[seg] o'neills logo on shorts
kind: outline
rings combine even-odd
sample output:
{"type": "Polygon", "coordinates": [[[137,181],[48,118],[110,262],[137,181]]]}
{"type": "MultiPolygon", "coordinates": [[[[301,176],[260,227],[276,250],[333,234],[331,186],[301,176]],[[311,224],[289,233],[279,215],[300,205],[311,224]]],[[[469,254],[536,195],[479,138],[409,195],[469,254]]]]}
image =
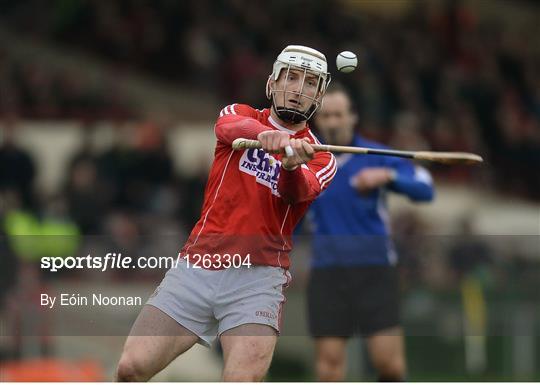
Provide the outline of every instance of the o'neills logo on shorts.
{"type": "Polygon", "coordinates": [[[277,189],[277,184],[281,166],[281,162],[277,160],[272,156],[260,149],[250,149],[245,151],[239,162],[239,169],[248,174],[255,176],[257,182],[270,188],[272,193],[277,196],[280,196],[277,189]]]}
{"type": "Polygon", "coordinates": [[[276,319],[275,313],[274,315],[273,313],[266,311],[256,311],[255,314],[258,317],[263,317],[271,319],[276,319]]]}

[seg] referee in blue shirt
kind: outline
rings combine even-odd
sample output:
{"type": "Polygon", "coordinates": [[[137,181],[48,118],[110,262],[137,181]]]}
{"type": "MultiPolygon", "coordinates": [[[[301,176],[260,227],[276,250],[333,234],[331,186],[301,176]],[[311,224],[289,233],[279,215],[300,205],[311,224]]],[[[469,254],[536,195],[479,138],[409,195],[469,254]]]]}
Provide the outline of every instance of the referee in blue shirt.
{"type": "MultiPolygon", "coordinates": [[[[403,337],[399,319],[398,278],[396,270],[397,256],[390,238],[386,197],[390,191],[408,196],[411,200],[427,202],[433,200],[434,192],[431,176],[427,170],[404,159],[386,156],[341,154],[336,157],[338,169],[333,181],[312,205],[309,214],[313,227],[312,262],[308,294],[308,313],[310,332],[315,339],[317,378],[322,381],[340,381],[346,377],[346,343],[348,338],[356,334],[365,337],[370,359],[381,381],[399,381],[405,379],[406,367],[403,337]]],[[[354,132],[357,120],[349,95],[343,87],[334,84],[326,93],[322,107],[315,117],[315,124],[321,139],[330,144],[385,148],[382,144],[366,140],[354,132]]]]}

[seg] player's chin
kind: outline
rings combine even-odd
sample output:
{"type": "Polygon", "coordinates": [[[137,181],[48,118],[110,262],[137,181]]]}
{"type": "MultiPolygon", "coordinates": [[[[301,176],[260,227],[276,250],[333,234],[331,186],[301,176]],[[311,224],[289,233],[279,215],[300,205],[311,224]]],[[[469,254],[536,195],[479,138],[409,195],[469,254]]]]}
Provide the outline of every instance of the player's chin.
{"type": "Polygon", "coordinates": [[[299,104],[288,102],[287,102],[283,105],[279,105],[278,103],[277,108],[280,109],[295,110],[299,110],[298,105],[299,104]]]}

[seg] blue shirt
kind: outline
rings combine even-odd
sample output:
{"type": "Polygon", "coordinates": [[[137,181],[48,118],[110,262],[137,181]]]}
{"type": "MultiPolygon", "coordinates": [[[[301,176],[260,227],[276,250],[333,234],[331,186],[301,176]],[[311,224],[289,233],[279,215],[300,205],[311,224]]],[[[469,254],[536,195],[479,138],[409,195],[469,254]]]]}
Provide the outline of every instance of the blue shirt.
{"type": "MultiPolygon", "coordinates": [[[[312,204],[308,216],[313,228],[312,250],[312,268],[339,266],[379,265],[392,265],[398,260],[390,237],[386,197],[388,190],[407,195],[412,201],[432,201],[434,194],[431,175],[426,169],[415,165],[406,159],[388,156],[342,154],[337,156],[338,170],[331,184],[312,204]],[[381,188],[375,189],[362,196],[351,184],[351,180],[360,170],[371,167],[386,167],[394,169],[397,175],[394,181],[381,188]]],[[[352,145],[373,148],[388,148],[380,144],[366,140],[357,135],[353,139],[352,145]]]]}

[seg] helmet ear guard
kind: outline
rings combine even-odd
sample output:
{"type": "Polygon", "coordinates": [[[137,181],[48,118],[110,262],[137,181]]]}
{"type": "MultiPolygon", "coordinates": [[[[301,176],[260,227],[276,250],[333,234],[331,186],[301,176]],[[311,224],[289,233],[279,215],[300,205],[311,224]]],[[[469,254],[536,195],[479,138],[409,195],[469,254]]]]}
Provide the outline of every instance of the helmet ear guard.
{"type": "Polygon", "coordinates": [[[266,95],[268,99],[272,100],[272,106],[279,117],[286,122],[297,123],[310,119],[322,103],[322,98],[331,80],[331,76],[327,71],[327,64],[325,56],[318,51],[308,47],[295,45],[289,45],[279,55],[273,66],[273,70],[268,79],[266,85],[266,95]],[[286,81],[282,90],[278,90],[272,89],[271,83],[277,81],[283,70],[287,70],[287,75],[291,69],[296,69],[304,72],[301,88],[299,92],[286,91],[286,81]],[[312,103],[306,111],[300,111],[296,109],[285,107],[285,93],[297,94],[300,97],[311,99],[312,103]],[[308,96],[302,92],[305,80],[308,73],[312,74],[317,76],[317,93],[315,97],[308,96]],[[276,105],[276,92],[282,92],[284,104],[282,107],[276,105]]]}

